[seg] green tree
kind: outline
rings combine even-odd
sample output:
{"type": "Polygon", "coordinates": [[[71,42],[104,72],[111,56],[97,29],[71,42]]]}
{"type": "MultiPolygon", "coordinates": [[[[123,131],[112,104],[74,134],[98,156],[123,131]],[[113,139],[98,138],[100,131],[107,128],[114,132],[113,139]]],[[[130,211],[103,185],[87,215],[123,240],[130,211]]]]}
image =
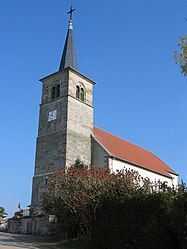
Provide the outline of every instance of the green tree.
{"type": "Polygon", "coordinates": [[[182,74],[187,75],[187,37],[181,37],[179,40],[179,45],[178,43],[179,50],[174,52],[174,57],[176,64],[178,64],[181,70],[182,74]]]}
{"type": "Polygon", "coordinates": [[[0,220],[6,217],[7,215],[7,214],[4,208],[2,207],[0,207],[0,220]]]}

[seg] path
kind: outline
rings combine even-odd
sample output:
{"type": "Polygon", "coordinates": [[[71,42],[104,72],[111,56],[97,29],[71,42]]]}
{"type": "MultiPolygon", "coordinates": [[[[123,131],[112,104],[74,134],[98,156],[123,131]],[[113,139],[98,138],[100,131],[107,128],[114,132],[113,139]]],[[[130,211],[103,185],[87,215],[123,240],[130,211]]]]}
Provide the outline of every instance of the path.
{"type": "Polygon", "coordinates": [[[58,247],[55,242],[54,239],[48,238],[38,236],[26,235],[14,234],[4,233],[0,233],[0,249],[57,249],[58,247]]]}

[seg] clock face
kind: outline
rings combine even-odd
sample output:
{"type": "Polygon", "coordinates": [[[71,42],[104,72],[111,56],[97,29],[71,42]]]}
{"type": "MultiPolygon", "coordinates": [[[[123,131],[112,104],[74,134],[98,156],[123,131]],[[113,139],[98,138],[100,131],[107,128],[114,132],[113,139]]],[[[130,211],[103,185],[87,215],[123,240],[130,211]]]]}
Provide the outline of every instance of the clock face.
{"type": "Polygon", "coordinates": [[[50,111],[48,117],[48,121],[51,121],[56,119],[57,114],[57,110],[53,110],[55,111],[50,111]]]}

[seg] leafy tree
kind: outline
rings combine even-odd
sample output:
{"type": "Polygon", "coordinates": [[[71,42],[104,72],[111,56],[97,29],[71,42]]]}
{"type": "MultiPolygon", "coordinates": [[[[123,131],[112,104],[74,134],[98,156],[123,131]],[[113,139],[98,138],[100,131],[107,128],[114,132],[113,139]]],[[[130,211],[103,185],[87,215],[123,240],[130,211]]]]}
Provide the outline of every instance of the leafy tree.
{"type": "Polygon", "coordinates": [[[187,37],[181,37],[179,40],[179,45],[178,43],[179,51],[175,51],[174,53],[174,57],[176,64],[178,64],[180,66],[182,74],[187,75],[187,37]]]}
{"type": "Polygon", "coordinates": [[[2,207],[0,207],[0,220],[1,220],[7,216],[7,214],[4,208],[2,207]]]}

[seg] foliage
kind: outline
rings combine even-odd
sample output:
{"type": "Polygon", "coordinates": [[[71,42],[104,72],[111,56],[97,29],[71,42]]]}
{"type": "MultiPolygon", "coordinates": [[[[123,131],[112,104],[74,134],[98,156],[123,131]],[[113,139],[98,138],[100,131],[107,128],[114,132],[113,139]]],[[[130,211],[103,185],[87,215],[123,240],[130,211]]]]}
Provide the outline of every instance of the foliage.
{"type": "Polygon", "coordinates": [[[86,165],[78,158],[77,158],[74,165],[72,165],[76,168],[84,168],[86,165]]]}
{"type": "Polygon", "coordinates": [[[181,69],[181,71],[186,77],[187,73],[187,37],[181,37],[179,40],[179,45],[178,43],[179,49],[179,51],[175,51],[174,54],[174,58],[177,65],[178,63],[181,69]]]}
{"type": "Polygon", "coordinates": [[[89,245],[88,244],[87,242],[81,239],[77,238],[76,239],[64,240],[58,244],[60,245],[58,246],[63,246],[61,247],[65,248],[69,249],[67,248],[73,249],[71,248],[78,249],[87,249],[89,245]]]}
{"type": "Polygon", "coordinates": [[[141,249],[163,249],[177,249],[187,230],[187,195],[186,188],[183,184],[176,189],[169,188],[166,184],[158,182],[152,185],[149,180],[141,177],[137,172],[125,170],[115,174],[111,173],[106,169],[99,169],[91,167],[77,168],[71,167],[66,170],[62,169],[52,176],[51,183],[48,190],[43,197],[43,206],[47,213],[56,215],[58,219],[58,229],[61,235],[66,234],[67,238],[73,238],[80,237],[89,239],[91,244],[88,248],[107,249],[114,248],[141,249]]]}
{"type": "Polygon", "coordinates": [[[168,189],[164,191],[148,193],[132,193],[132,195],[127,197],[120,203],[116,201],[108,200],[98,212],[97,211],[96,217],[93,221],[91,228],[91,242],[92,248],[103,249],[121,249],[125,248],[130,249],[172,249],[187,248],[181,246],[187,233],[187,195],[186,188],[179,185],[178,189],[168,189]]]}
{"type": "Polygon", "coordinates": [[[78,234],[89,235],[90,223],[95,216],[96,211],[102,206],[102,202],[106,199],[114,199],[119,201],[123,199],[125,195],[130,195],[132,191],[138,190],[141,191],[145,191],[149,180],[143,180],[137,172],[131,171],[122,171],[115,174],[110,174],[109,170],[104,169],[90,168],[86,167],[82,168],[69,167],[66,172],[63,168],[55,173],[51,179],[51,185],[48,191],[44,194],[43,203],[44,209],[49,213],[55,214],[60,222],[60,224],[63,224],[63,229],[68,232],[69,236],[73,237],[78,234]],[[142,187],[140,186],[140,182],[142,182],[142,187]]]}
{"type": "Polygon", "coordinates": [[[4,208],[2,207],[0,207],[0,219],[4,218],[8,215],[7,214],[4,208]]]}
{"type": "Polygon", "coordinates": [[[170,209],[171,199],[169,194],[161,192],[163,193],[158,193],[134,195],[128,197],[122,202],[107,201],[102,209],[98,210],[96,218],[93,222],[91,232],[91,242],[92,248],[103,249],[121,249],[125,248],[140,249],[177,249],[178,241],[170,226],[170,209]]]}

